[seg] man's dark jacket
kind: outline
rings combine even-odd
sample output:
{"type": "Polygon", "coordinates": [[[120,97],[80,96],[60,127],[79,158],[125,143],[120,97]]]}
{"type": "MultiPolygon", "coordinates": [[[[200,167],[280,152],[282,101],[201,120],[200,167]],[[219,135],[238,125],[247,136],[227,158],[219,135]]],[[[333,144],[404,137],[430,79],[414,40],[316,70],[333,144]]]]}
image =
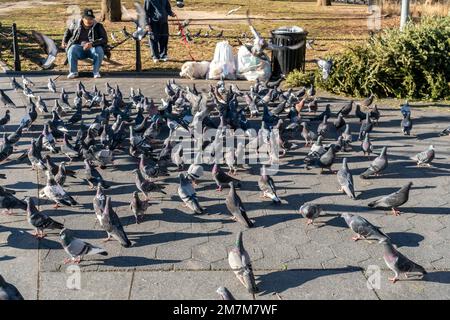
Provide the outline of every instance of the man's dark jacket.
{"type": "Polygon", "coordinates": [[[146,14],[146,19],[148,26],[153,22],[168,22],[168,15],[172,16],[173,14],[169,0],[145,0],[144,7],[146,14]]]}
{"type": "MultiPolygon", "coordinates": [[[[89,40],[94,45],[92,47],[101,46],[105,49],[108,42],[108,38],[107,33],[105,29],[101,23],[95,21],[88,34],[89,40]]],[[[76,24],[72,24],[64,33],[63,42],[67,44],[66,49],[67,51],[72,44],[78,41],[80,35],[80,31],[82,27],[81,20],[82,22],[81,18],[76,24]]]]}

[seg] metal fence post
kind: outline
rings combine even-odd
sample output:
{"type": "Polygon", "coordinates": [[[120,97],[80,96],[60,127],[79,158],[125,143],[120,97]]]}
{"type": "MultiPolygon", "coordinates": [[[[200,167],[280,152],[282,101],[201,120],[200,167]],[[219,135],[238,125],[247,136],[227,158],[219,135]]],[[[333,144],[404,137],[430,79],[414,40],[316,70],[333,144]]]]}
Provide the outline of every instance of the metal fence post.
{"type": "Polygon", "coordinates": [[[142,71],[141,56],[141,44],[139,40],[137,39],[135,39],[136,47],[136,72],[140,72],[142,71]]]}
{"type": "Polygon", "coordinates": [[[17,71],[21,71],[21,65],[20,61],[18,44],[17,33],[17,28],[16,23],[13,23],[12,28],[13,45],[14,63],[14,70],[17,71]]]}
{"type": "Polygon", "coordinates": [[[400,26],[400,30],[403,30],[407,22],[409,15],[409,7],[410,1],[408,0],[402,0],[401,13],[400,26]]]}

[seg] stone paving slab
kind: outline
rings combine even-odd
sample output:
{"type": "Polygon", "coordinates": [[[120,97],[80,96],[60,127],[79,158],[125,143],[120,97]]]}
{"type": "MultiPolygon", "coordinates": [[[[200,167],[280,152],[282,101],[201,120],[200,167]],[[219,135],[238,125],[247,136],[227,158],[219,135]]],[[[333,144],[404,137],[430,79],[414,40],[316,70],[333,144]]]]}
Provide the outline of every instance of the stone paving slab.
{"type": "MultiPolygon", "coordinates": [[[[436,133],[450,124],[449,114],[436,109],[413,108],[414,134],[407,138],[400,133],[400,111],[378,106],[383,116],[371,136],[377,154],[387,143],[390,163],[385,175],[362,181],[358,176],[371,162],[359,152],[359,142],[353,142],[354,152],[339,153],[333,168],[337,170],[344,156],[348,158],[349,166],[353,173],[358,199],[353,201],[339,192],[335,174],[319,175],[317,169],[305,171],[302,160],[308,151],[298,137],[292,140],[300,146],[281,159],[280,171],[274,178],[283,204],[275,206],[259,197],[257,169],[239,170],[237,177],[243,181],[243,188],[238,191],[256,228],[244,230],[244,243],[252,259],[254,269],[263,292],[260,298],[273,299],[275,290],[285,299],[395,299],[412,298],[417,299],[450,298],[449,282],[450,204],[450,173],[448,137],[438,137],[436,133]],[[382,258],[382,248],[375,243],[351,241],[352,233],[339,216],[342,212],[357,213],[379,226],[393,239],[400,251],[429,270],[431,280],[417,281],[402,281],[393,285],[387,281],[389,273],[382,258]],[[409,202],[401,208],[404,213],[397,218],[379,210],[368,210],[367,204],[377,198],[397,190],[410,180],[414,181],[409,202]],[[323,205],[325,213],[314,225],[306,226],[306,221],[297,211],[305,201],[323,205]],[[431,145],[436,147],[436,158],[431,168],[417,168],[410,157],[431,145]],[[366,288],[364,272],[374,265],[382,269],[381,288],[374,291],[366,288]]],[[[41,199],[39,208],[76,232],[77,236],[93,244],[106,247],[109,257],[90,257],[81,263],[85,292],[65,289],[66,267],[62,262],[66,256],[54,231],[45,240],[37,241],[30,234],[32,230],[21,211],[13,216],[0,215],[0,273],[17,286],[28,299],[52,299],[57,297],[71,299],[146,299],[173,298],[214,299],[216,288],[224,284],[239,298],[250,299],[229,269],[227,255],[241,226],[230,220],[224,201],[228,191],[216,192],[210,172],[206,172],[198,191],[201,204],[207,208],[208,215],[196,216],[184,211],[176,191],[177,170],[165,179],[167,195],[152,195],[152,204],[142,224],[136,225],[128,206],[131,194],[135,189],[133,177],[129,173],[137,164],[126,153],[118,152],[115,169],[110,168],[100,171],[106,180],[113,183],[107,192],[134,246],[124,249],[115,241],[103,243],[106,233],[99,227],[92,210],[92,199],[96,190],[89,190],[81,180],[69,178],[65,187],[83,206],[53,210],[51,203],[41,199]]],[[[40,114],[37,127],[23,136],[11,161],[0,164],[0,171],[8,176],[0,182],[3,186],[17,190],[18,197],[36,196],[46,179],[30,169],[27,163],[13,160],[29,146],[30,137],[38,135],[43,120],[40,114]]],[[[88,90],[95,84],[103,91],[105,82],[119,83],[126,97],[130,87],[140,87],[145,95],[159,103],[167,78],[116,77],[99,79],[82,78],[88,90]]],[[[14,130],[23,113],[25,100],[21,92],[6,91],[20,107],[11,111],[12,121],[4,127],[7,132],[14,130]]],[[[33,90],[45,98],[50,108],[56,95],[46,92],[47,79],[41,76],[32,76],[38,87],[33,90]]],[[[72,94],[77,81],[67,80],[62,76],[56,80],[58,88],[65,87],[72,94]]],[[[0,89],[9,88],[9,78],[0,74],[0,89]]],[[[359,129],[358,121],[350,117],[351,129],[355,137],[359,129]]],[[[340,101],[328,96],[320,99],[320,111],[328,101],[340,101]]],[[[210,82],[199,81],[196,88],[207,89],[210,82]]],[[[67,166],[77,171],[82,167],[78,161],[67,166]]],[[[239,81],[238,86],[245,90],[249,84],[239,81]]],[[[95,114],[87,114],[85,122],[89,123],[95,114]]],[[[66,159],[56,154],[55,163],[66,159]]],[[[176,80],[187,86],[192,81],[176,80]]]]}

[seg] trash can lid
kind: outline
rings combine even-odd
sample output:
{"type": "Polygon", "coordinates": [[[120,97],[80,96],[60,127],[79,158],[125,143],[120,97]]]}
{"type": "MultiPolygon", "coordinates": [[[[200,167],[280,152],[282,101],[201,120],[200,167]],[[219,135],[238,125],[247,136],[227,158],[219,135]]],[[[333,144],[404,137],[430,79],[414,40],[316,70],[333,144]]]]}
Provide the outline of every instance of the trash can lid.
{"type": "Polygon", "coordinates": [[[304,33],[305,31],[303,28],[296,26],[287,27],[289,26],[282,26],[284,27],[279,27],[279,28],[271,32],[275,34],[292,33],[304,33]]]}

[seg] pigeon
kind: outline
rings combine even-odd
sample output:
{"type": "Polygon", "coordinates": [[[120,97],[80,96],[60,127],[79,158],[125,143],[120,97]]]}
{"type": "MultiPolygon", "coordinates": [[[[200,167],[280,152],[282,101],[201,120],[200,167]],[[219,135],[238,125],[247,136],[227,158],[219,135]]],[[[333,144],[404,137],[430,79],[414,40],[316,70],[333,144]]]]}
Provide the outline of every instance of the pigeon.
{"type": "Polygon", "coordinates": [[[4,116],[0,118],[0,126],[3,126],[9,123],[11,118],[10,115],[10,111],[11,110],[7,109],[4,116]]]}
{"type": "Polygon", "coordinates": [[[58,169],[58,170],[55,176],[55,182],[61,186],[62,187],[64,186],[66,179],[66,178],[68,174],[65,166],[65,162],[63,161],[59,164],[58,169]]]}
{"type": "Polygon", "coordinates": [[[371,120],[375,121],[376,125],[378,125],[378,121],[381,115],[378,109],[377,105],[374,105],[374,106],[370,112],[369,111],[369,115],[371,119],[371,120]]]}
{"type": "Polygon", "coordinates": [[[427,166],[431,166],[431,163],[435,157],[435,150],[433,145],[430,145],[428,149],[424,151],[417,154],[416,155],[413,159],[413,160],[417,161],[417,166],[425,165],[427,166]]]}
{"type": "Polygon", "coordinates": [[[403,118],[408,117],[406,116],[411,114],[411,110],[408,100],[406,100],[405,105],[404,103],[401,107],[401,112],[403,116],[403,118]]]}
{"type": "Polygon", "coordinates": [[[276,188],[274,182],[272,178],[268,173],[267,167],[263,166],[261,170],[261,175],[258,181],[258,185],[262,193],[262,197],[266,198],[267,197],[271,199],[272,199],[273,203],[278,204],[282,203],[281,202],[280,198],[277,196],[276,192],[276,188]]]}
{"type": "Polygon", "coordinates": [[[110,185],[105,182],[103,178],[97,170],[92,166],[91,165],[88,160],[84,159],[84,173],[83,178],[89,185],[90,189],[94,189],[99,183],[104,189],[109,189],[110,185]]]}
{"type": "Polygon", "coordinates": [[[11,89],[15,90],[13,91],[23,90],[22,86],[18,83],[15,77],[14,77],[10,79],[12,80],[10,82],[11,86],[11,89]]]}
{"type": "Polygon", "coordinates": [[[38,142],[33,139],[31,141],[31,145],[27,153],[27,156],[32,166],[32,170],[38,169],[39,170],[46,170],[46,165],[42,157],[40,149],[38,146],[38,142]]]}
{"type": "Polygon", "coordinates": [[[358,138],[360,141],[364,138],[366,133],[370,133],[372,131],[373,127],[373,123],[371,122],[369,113],[366,113],[366,118],[361,124],[358,138]]]}
{"type": "Polygon", "coordinates": [[[370,96],[362,101],[361,101],[360,105],[363,107],[369,107],[372,103],[374,99],[374,95],[372,93],[370,96]]]}
{"type": "Polygon", "coordinates": [[[69,195],[61,186],[57,184],[52,173],[48,170],[46,171],[47,179],[47,183],[40,193],[40,196],[48,198],[50,200],[55,202],[54,208],[58,208],[60,204],[61,205],[71,206],[78,205],[74,198],[69,195]]]}
{"type": "Polygon", "coordinates": [[[243,234],[240,230],[237,235],[236,241],[233,248],[229,253],[228,257],[228,261],[231,268],[235,274],[238,279],[244,286],[253,296],[255,299],[255,295],[259,290],[256,284],[255,278],[250,258],[248,253],[245,249],[243,243],[243,234]]]}
{"type": "Polygon", "coordinates": [[[311,83],[310,87],[307,91],[306,93],[308,97],[314,97],[316,93],[315,87],[313,83],[311,83]]]}
{"type": "Polygon", "coordinates": [[[401,213],[397,208],[406,203],[409,199],[409,194],[411,187],[414,183],[410,182],[397,191],[381,198],[377,200],[371,202],[367,205],[371,208],[376,208],[391,209],[394,215],[397,216],[401,213]]]}
{"type": "Polygon", "coordinates": [[[123,247],[127,248],[131,246],[131,243],[126,234],[122,224],[117,214],[114,210],[111,203],[111,197],[106,196],[106,202],[105,206],[101,215],[96,215],[101,227],[107,232],[108,236],[104,241],[105,242],[111,240],[111,237],[120,242],[123,247]]]}
{"type": "Polygon", "coordinates": [[[357,241],[361,239],[375,239],[382,243],[389,240],[389,237],[380,230],[380,228],[373,225],[371,223],[361,216],[349,213],[342,213],[341,216],[346,222],[349,228],[356,233],[356,236],[352,237],[352,240],[357,241]]]}
{"type": "Polygon", "coordinates": [[[320,205],[306,203],[301,206],[299,210],[299,213],[306,217],[308,219],[307,221],[307,225],[312,224],[313,224],[315,219],[319,217],[322,212],[322,209],[320,205]]]}
{"type": "Polygon", "coordinates": [[[186,173],[179,173],[179,179],[178,194],[183,202],[185,206],[192,210],[195,214],[200,214],[204,213],[204,209],[200,206],[195,190],[190,182],[187,177],[186,173]]]}
{"type": "Polygon", "coordinates": [[[230,189],[229,193],[226,198],[226,206],[229,211],[232,215],[232,219],[240,223],[246,227],[250,228],[254,226],[253,222],[249,219],[240,197],[237,195],[235,187],[233,181],[229,182],[230,189]]]}
{"type": "Polygon", "coordinates": [[[22,82],[24,86],[33,86],[35,85],[33,81],[24,75],[22,75],[22,82]]]}
{"type": "Polygon", "coordinates": [[[35,98],[35,96],[31,88],[30,88],[26,85],[24,83],[23,92],[23,93],[26,97],[31,98],[35,98]]]}
{"type": "Polygon", "coordinates": [[[24,298],[15,286],[9,283],[4,279],[2,275],[0,275],[0,301],[15,300],[24,300],[24,298]]]}
{"type": "Polygon", "coordinates": [[[105,249],[99,247],[93,246],[93,245],[75,237],[72,231],[67,229],[63,229],[60,233],[61,242],[63,247],[66,252],[71,258],[63,260],[65,264],[72,262],[79,264],[83,258],[87,255],[92,255],[99,254],[103,256],[107,256],[108,254],[105,249]]]}
{"type": "Polygon", "coordinates": [[[341,115],[347,118],[348,116],[352,110],[353,104],[353,100],[348,101],[350,102],[344,104],[340,110],[338,111],[337,115],[343,114],[341,115]]]}
{"type": "Polygon", "coordinates": [[[390,241],[386,241],[383,243],[384,247],[384,253],[383,257],[386,264],[396,275],[392,278],[387,279],[393,283],[395,283],[398,279],[400,274],[404,273],[407,279],[411,273],[420,275],[423,279],[423,275],[427,274],[426,270],[418,264],[412,261],[398,251],[390,241]]]}
{"type": "Polygon", "coordinates": [[[132,199],[130,203],[130,208],[132,211],[135,217],[136,224],[139,224],[143,217],[150,204],[148,201],[142,201],[139,197],[138,191],[134,191],[132,197],[132,199]]]}
{"type": "Polygon", "coordinates": [[[338,191],[341,192],[345,192],[350,198],[351,199],[356,199],[354,188],[353,178],[351,173],[349,170],[347,163],[347,158],[343,158],[342,167],[337,173],[337,177],[340,187],[338,191]]]}
{"type": "Polygon", "coordinates": [[[305,142],[305,147],[313,144],[313,141],[317,140],[318,136],[317,134],[312,131],[309,130],[306,122],[302,122],[301,124],[302,128],[301,136],[304,138],[305,142]]]}
{"type": "Polygon", "coordinates": [[[330,75],[333,63],[334,62],[330,59],[327,59],[327,60],[319,58],[320,59],[314,59],[315,62],[318,66],[322,75],[322,79],[325,80],[327,80],[330,75]]]}
{"type": "Polygon", "coordinates": [[[15,104],[5,92],[1,89],[0,90],[0,101],[2,102],[5,107],[12,108],[16,108],[16,106],[15,104]]]}
{"type": "Polygon", "coordinates": [[[225,287],[221,286],[216,291],[216,293],[220,296],[222,300],[236,300],[229,290],[225,287]]]}
{"type": "Polygon", "coordinates": [[[76,106],[76,110],[72,115],[67,122],[70,124],[74,124],[82,120],[82,107],[80,104],[76,106]]]}
{"type": "Polygon", "coordinates": [[[61,230],[64,229],[64,225],[54,220],[44,213],[39,211],[35,206],[34,201],[30,198],[26,198],[27,208],[27,220],[29,224],[35,228],[35,233],[33,234],[36,238],[41,239],[45,237],[46,235],[44,232],[45,229],[57,229],[61,230]]]}
{"type": "Polygon", "coordinates": [[[439,134],[441,136],[445,136],[450,135],[450,127],[449,125],[446,129],[442,130],[439,134]]]}
{"type": "Polygon", "coordinates": [[[136,27],[136,31],[131,35],[135,40],[140,41],[147,35],[147,31],[145,29],[146,23],[147,25],[146,18],[146,13],[144,9],[140,3],[139,2],[135,2],[135,7],[137,15],[137,16],[136,20],[126,8],[123,4],[122,6],[122,10],[134,23],[136,27]]]}
{"type": "Polygon", "coordinates": [[[218,164],[214,164],[212,171],[213,177],[216,183],[217,187],[216,191],[222,191],[222,188],[232,182],[236,184],[236,187],[240,187],[241,185],[240,181],[230,176],[224,172],[218,164]]]}
{"type": "MultiPolygon", "coordinates": [[[[48,113],[49,111],[47,106],[44,100],[39,96],[37,98],[37,106],[38,110],[42,113],[48,113]]],[[[29,99],[31,100],[31,96],[29,99]]]]}
{"type": "Polygon", "coordinates": [[[48,55],[46,60],[42,63],[42,68],[44,69],[48,69],[53,65],[56,58],[58,52],[58,48],[55,43],[54,40],[47,36],[41,33],[32,30],[32,34],[33,36],[44,50],[47,55],[48,55]]]}
{"type": "Polygon", "coordinates": [[[203,176],[204,172],[204,170],[201,161],[202,154],[201,152],[197,152],[193,162],[189,167],[187,171],[187,175],[188,179],[190,179],[193,185],[195,186],[198,184],[198,180],[203,176]]]}
{"type": "Polygon", "coordinates": [[[47,86],[50,92],[55,93],[57,92],[56,87],[56,83],[50,78],[49,77],[47,86]]]}
{"type": "Polygon", "coordinates": [[[52,133],[50,132],[47,124],[45,124],[42,133],[43,139],[42,141],[43,145],[47,150],[52,152],[53,153],[57,153],[56,141],[52,133]]]}
{"type": "Polygon", "coordinates": [[[70,162],[72,162],[73,158],[78,158],[80,155],[81,154],[77,151],[76,151],[74,146],[68,141],[68,137],[67,134],[64,134],[63,140],[63,144],[60,148],[61,152],[69,158],[70,162]]]}
{"type": "Polygon", "coordinates": [[[11,143],[6,135],[6,133],[3,133],[3,141],[0,145],[0,162],[1,162],[7,159],[13,152],[13,144],[11,143]]]}
{"type": "Polygon", "coordinates": [[[168,194],[163,190],[163,186],[158,185],[151,181],[147,180],[142,176],[141,172],[137,169],[133,170],[133,172],[135,175],[135,182],[137,189],[143,193],[147,201],[149,198],[148,194],[151,192],[160,192],[164,194],[168,194]]]}
{"type": "Polygon", "coordinates": [[[355,115],[358,119],[359,117],[360,122],[366,119],[366,113],[361,111],[360,109],[360,105],[357,104],[355,110],[355,115]]]}
{"type": "Polygon", "coordinates": [[[93,203],[94,213],[98,216],[102,214],[106,204],[106,197],[104,193],[103,194],[103,189],[100,183],[97,186],[97,189],[95,197],[93,199],[93,203]]]}
{"type": "Polygon", "coordinates": [[[413,126],[413,123],[411,119],[410,113],[409,113],[402,119],[401,123],[402,131],[404,135],[408,135],[409,136],[413,126]]]}
{"type": "Polygon", "coordinates": [[[333,123],[337,131],[338,130],[342,128],[342,127],[346,126],[346,123],[342,114],[339,114],[337,118],[333,123]]]}
{"type": "Polygon", "coordinates": [[[8,142],[12,145],[13,145],[17,144],[22,136],[23,127],[19,126],[16,130],[9,135],[7,137],[8,142]]]}
{"type": "Polygon", "coordinates": [[[27,206],[26,202],[17,198],[11,193],[3,187],[0,187],[0,205],[3,210],[2,213],[9,215],[13,215],[13,209],[17,209],[26,210],[27,206]]]}
{"type": "Polygon", "coordinates": [[[382,150],[380,155],[376,158],[372,162],[367,170],[363,172],[360,176],[363,179],[368,179],[371,175],[379,176],[382,171],[387,168],[388,164],[387,149],[386,145],[382,150]]]}
{"type": "Polygon", "coordinates": [[[366,133],[363,141],[361,144],[361,148],[363,152],[363,154],[368,156],[370,160],[370,154],[371,154],[373,150],[373,146],[370,141],[369,133],[366,133]]]}

